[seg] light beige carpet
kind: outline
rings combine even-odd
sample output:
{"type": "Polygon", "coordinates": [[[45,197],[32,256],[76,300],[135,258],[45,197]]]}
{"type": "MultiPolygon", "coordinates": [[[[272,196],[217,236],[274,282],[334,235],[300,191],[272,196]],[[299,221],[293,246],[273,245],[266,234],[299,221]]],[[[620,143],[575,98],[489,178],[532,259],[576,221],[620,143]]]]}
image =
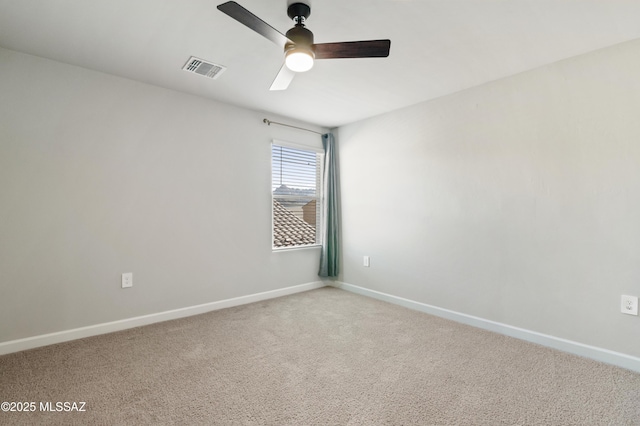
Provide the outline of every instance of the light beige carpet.
{"type": "Polygon", "coordinates": [[[38,403],[36,412],[0,412],[0,424],[98,424],[345,425],[640,425],[640,374],[513,339],[332,288],[322,289],[178,320],[7,355],[0,358],[0,400],[38,403]],[[57,402],[86,402],[85,412],[40,412],[39,402],[50,402],[54,410],[57,402]]]}

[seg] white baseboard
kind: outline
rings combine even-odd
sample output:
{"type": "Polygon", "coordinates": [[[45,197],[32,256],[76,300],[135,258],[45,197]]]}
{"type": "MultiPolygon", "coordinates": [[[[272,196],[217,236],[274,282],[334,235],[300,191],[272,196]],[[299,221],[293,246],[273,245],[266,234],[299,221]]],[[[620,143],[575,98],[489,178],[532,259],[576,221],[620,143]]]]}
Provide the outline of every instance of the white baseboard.
{"type": "Polygon", "coordinates": [[[638,372],[640,372],[640,358],[629,355],[568,340],[477,317],[426,304],[342,282],[333,282],[332,286],[355,293],[402,306],[429,314],[505,335],[573,354],[638,372]]]}
{"type": "Polygon", "coordinates": [[[147,315],[100,324],[52,333],[0,343],[0,355],[8,354],[25,350],[73,340],[132,328],[169,320],[191,316],[217,310],[256,302],[325,287],[326,283],[318,281],[250,295],[193,306],[147,315]]]}

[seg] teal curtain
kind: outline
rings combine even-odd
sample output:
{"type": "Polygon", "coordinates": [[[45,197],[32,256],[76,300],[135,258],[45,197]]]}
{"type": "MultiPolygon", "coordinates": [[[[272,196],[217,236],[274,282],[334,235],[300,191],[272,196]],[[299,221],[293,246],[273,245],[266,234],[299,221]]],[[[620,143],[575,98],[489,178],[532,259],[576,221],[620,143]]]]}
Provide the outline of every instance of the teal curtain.
{"type": "Polygon", "coordinates": [[[324,159],[323,182],[324,198],[322,220],[323,240],[320,261],[320,265],[318,275],[322,277],[337,277],[339,272],[339,260],[340,256],[339,247],[339,205],[338,172],[336,155],[335,140],[333,134],[327,133],[322,136],[324,151],[324,159]]]}

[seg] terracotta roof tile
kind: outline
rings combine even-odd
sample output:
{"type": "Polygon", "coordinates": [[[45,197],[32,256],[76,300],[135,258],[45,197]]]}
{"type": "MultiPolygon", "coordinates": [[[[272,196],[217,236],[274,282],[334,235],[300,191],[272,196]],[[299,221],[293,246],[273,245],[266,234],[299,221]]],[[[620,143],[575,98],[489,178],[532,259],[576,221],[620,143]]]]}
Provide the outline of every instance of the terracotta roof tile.
{"type": "Polygon", "coordinates": [[[316,232],[315,227],[306,222],[289,210],[276,200],[273,200],[274,230],[274,247],[285,247],[316,244],[316,232]]]}

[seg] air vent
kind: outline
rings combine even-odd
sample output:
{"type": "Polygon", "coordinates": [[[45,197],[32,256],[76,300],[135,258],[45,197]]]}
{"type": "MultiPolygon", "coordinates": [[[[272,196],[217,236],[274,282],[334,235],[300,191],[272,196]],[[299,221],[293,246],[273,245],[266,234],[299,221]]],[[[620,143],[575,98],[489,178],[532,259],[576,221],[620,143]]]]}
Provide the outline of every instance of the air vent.
{"type": "Polygon", "coordinates": [[[195,57],[191,57],[184,66],[183,70],[201,75],[209,78],[214,79],[218,78],[221,73],[227,68],[195,57]]]}

